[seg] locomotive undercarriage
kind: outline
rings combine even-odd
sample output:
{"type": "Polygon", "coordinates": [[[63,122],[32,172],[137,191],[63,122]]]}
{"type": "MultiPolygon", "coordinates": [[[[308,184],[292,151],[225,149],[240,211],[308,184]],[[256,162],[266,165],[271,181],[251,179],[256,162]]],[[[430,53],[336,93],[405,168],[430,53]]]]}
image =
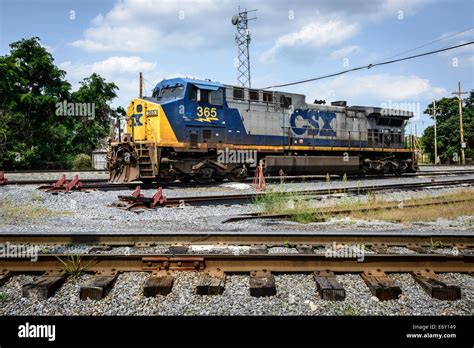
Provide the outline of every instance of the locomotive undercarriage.
{"type": "MultiPolygon", "coordinates": [[[[321,156],[318,158],[333,158],[345,154],[336,152],[316,153],[300,152],[276,153],[258,153],[257,159],[248,159],[243,163],[227,163],[220,161],[216,151],[200,152],[176,151],[172,148],[159,148],[151,144],[142,144],[120,143],[111,145],[109,149],[109,159],[110,181],[115,182],[130,182],[136,180],[147,182],[169,183],[178,180],[182,182],[188,182],[193,180],[199,183],[221,182],[225,179],[232,181],[241,181],[254,174],[257,164],[261,162],[267,175],[269,172],[265,162],[266,156],[290,156],[300,158],[307,156],[321,156]]],[[[358,166],[347,172],[348,175],[357,174],[361,176],[368,175],[375,175],[382,176],[388,174],[400,175],[407,172],[416,172],[416,166],[411,153],[382,153],[374,152],[369,154],[365,153],[350,153],[350,157],[358,157],[358,166]]],[[[312,174],[326,174],[324,166],[312,174]]],[[[346,173],[345,169],[334,172],[341,175],[346,173]]],[[[290,174],[298,174],[298,168],[290,174]]],[[[280,174],[288,175],[283,170],[280,174]]],[[[306,170],[303,174],[311,174],[306,170]]]]}

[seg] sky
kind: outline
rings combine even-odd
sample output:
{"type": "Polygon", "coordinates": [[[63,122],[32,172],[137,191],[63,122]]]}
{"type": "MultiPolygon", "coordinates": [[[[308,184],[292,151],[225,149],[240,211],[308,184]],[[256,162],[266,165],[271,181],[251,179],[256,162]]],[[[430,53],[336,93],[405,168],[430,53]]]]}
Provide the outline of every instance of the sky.
{"type": "MultiPolygon", "coordinates": [[[[145,94],[150,96],[153,86],[164,78],[183,76],[209,79],[227,84],[237,84],[237,71],[234,63],[237,53],[234,37],[236,30],[230,19],[240,9],[257,9],[254,20],[250,21],[251,46],[250,53],[252,87],[258,88],[310,78],[377,62],[435,40],[443,40],[397,57],[421,53],[474,40],[474,29],[446,38],[452,34],[474,27],[474,2],[470,0],[254,0],[54,0],[0,0],[0,55],[9,54],[9,44],[20,39],[38,36],[43,46],[53,55],[56,65],[67,72],[66,78],[76,90],[80,81],[95,71],[120,88],[113,105],[126,107],[131,99],[138,96],[138,74],[143,71],[145,94]]],[[[472,90],[474,79],[474,44],[454,50],[403,62],[359,71],[332,78],[278,89],[284,91],[306,94],[308,103],[320,98],[327,101],[346,100],[348,105],[367,105],[408,109],[416,113],[410,128],[419,135],[432,121],[424,112],[428,104],[441,97],[450,97],[461,80],[463,92],[472,90]]]]}

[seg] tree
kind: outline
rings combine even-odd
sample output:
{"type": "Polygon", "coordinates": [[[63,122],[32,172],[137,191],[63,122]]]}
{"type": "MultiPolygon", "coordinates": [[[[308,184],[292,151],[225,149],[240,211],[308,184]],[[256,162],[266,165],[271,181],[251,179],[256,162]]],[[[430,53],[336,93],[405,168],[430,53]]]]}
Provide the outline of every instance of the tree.
{"type": "MultiPolygon", "coordinates": [[[[460,160],[460,131],[458,101],[457,97],[452,98],[443,98],[436,101],[436,106],[438,111],[437,118],[437,136],[438,154],[442,162],[455,162],[460,160]]],[[[463,99],[463,121],[464,137],[467,147],[464,154],[469,158],[474,156],[474,94],[472,91],[467,99],[463,99]]],[[[426,128],[421,139],[421,143],[425,152],[429,154],[430,160],[434,162],[434,127],[432,126],[426,128]]],[[[432,115],[433,104],[429,104],[427,109],[424,112],[425,114],[432,115]]]]}
{"type": "Polygon", "coordinates": [[[109,115],[113,112],[108,103],[116,97],[117,86],[113,83],[109,83],[95,73],[83,80],[78,91],[71,93],[71,85],[65,79],[66,73],[55,65],[53,56],[41,45],[38,37],[28,38],[10,44],[10,53],[0,57],[0,169],[31,168],[40,162],[49,161],[60,161],[69,166],[76,154],[89,153],[96,148],[101,141],[106,138],[108,131],[109,115]],[[94,104],[95,118],[57,116],[57,104],[64,103],[83,103],[94,104]]]}

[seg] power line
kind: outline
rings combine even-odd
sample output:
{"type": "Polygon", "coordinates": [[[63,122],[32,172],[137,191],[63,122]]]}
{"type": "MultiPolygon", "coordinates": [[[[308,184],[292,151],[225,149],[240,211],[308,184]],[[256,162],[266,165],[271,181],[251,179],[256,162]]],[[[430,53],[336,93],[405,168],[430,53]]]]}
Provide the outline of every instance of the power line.
{"type": "Polygon", "coordinates": [[[435,40],[429,42],[414,48],[404,51],[392,56],[385,58],[378,62],[383,62],[383,61],[397,57],[403,54],[408,53],[427,46],[441,41],[460,34],[470,30],[474,29],[474,27],[470,27],[461,31],[448,35],[439,39],[435,40]]]}
{"type": "Polygon", "coordinates": [[[454,49],[465,46],[469,45],[474,44],[474,40],[469,42],[453,46],[432,51],[415,55],[393,60],[380,62],[376,63],[345,70],[335,73],[313,78],[302,80],[297,81],[289,83],[269,86],[262,89],[267,89],[294,85],[309,82],[337,76],[342,75],[347,73],[364,69],[369,69],[377,66],[386,65],[398,62],[412,59],[433,54],[454,49]]]}

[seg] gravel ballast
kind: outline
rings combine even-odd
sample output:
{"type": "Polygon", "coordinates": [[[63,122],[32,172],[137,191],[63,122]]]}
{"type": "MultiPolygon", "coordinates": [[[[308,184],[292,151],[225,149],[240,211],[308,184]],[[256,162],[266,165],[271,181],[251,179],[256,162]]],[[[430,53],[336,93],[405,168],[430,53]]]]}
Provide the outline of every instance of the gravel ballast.
{"type": "Polygon", "coordinates": [[[409,274],[395,274],[390,276],[402,287],[402,294],[399,299],[382,302],[372,295],[360,276],[353,274],[337,275],[337,280],[346,288],[346,300],[338,302],[334,302],[322,300],[317,293],[315,283],[310,274],[289,274],[275,275],[277,292],[275,296],[259,298],[251,297],[249,293],[249,277],[245,275],[228,275],[223,295],[203,296],[195,294],[194,288],[200,276],[192,272],[178,272],[176,276],[172,292],[166,296],[160,296],[147,298],[142,295],[142,285],[149,275],[145,273],[124,273],[119,275],[112,289],[104,299],[98,301],[88,300],[83,301],[79,299],[80,285],[85,283],[92,275],[82,275],[76,279],[68,279],[52,298],[45,300],[21,297],[21,286],[36,278],[30,275],[16,275],[0,288],[2,299],[0,315],[189,315],[368,315],[473,315],[474,295],[474,281],[471,276],[463,274],[444,274],[439,276],[445,281],[462,286],[462,299],[455,301],[442,301],[430,298],[409,274]]]}
{"type": "MultiPolygon", "coordinates": [[[[474,231],[474,217],[462,217],[452,220],[439,219],[431,222],[414,222],[410,224],[404,224],[388,222],[358,220],[343,218],[333,218],[325,222],[304,224],[285,220],[251,220],[222,224],[227,218],[240,214],[260,212],[262,207],[251,202],[243,204],[204,206],[187,206],[180,208],[162,208],[132,212],[109,206],[116,200],[118,195],[129,195],[131,191],[95,191],[87,193],[77,192],[54,195],[36,190],[36,186],[0,186],[0,201],[31,211],[42,209],[49,210],[46,215],[30,219],[26,213],[11,217],[2,217],[0,224],[0,233],[124,233],[128,232],[141,233],[163,233],[172,231],[189,232],[198,232],[221,231],[227,232],[278,231],[325,231],[329,230],[350,231],[421,231],[430,232],[443,230],[474,231]]],[[[165,189],[165,194],[169,197],[176,197],[190,195],[229,194],[254,192],[249,184],[224,183],[216,186],[187,188],[174,187],[165,189]]],[[[403,178],[376,179],[344,182],[335,180],[330,183],[333,197],[336,190],[342,190],[346,187],[368,184],[372,185],[431,181],[425,178],[403,178]]],[[[454,192],[453,188],[433,188],[415,192],[394,192],[377,194],[377,198],[398,201],[410,198],[432,196],[454,192]]],[[[306,183],[268,184],[268,189],[291,190],[326,189],[328,184],[324,180],[306,183]]],[[[328,204],[328,197],[312,202],[314,206],[328,204]]],[[[367,197],[363,196],[348,196],[342,199],[363,201],[367,197]]],[[[154,190],[143,190],[143,194],[148,197],[152,196],[154,190]]],[[[437,181],[452,180],[454,177],[436,179],[437,181]]],[[[474,178],[474,174],[462,177],[474,178]]]]}

